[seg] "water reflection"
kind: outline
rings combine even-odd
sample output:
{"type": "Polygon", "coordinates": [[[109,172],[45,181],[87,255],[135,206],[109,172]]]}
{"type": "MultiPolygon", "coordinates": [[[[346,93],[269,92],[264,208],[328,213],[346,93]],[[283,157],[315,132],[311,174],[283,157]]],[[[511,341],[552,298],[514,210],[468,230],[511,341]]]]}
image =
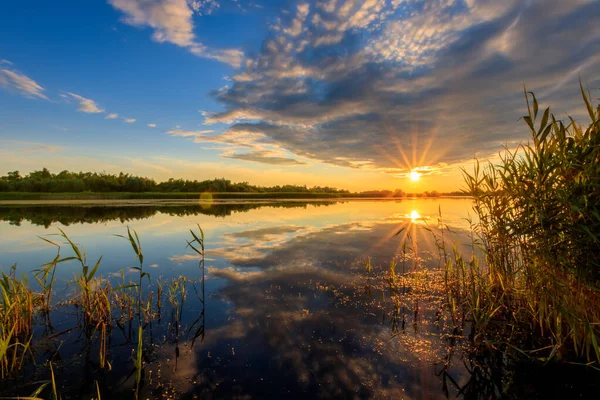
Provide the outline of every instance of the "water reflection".
{"type": "MultiPolygon", "coordinates": [[[[148,353],[147,397],[169,396],[222,398],[239,397],[266,398],[443,398],[461,396],[476,398],[502,397],[503,380],[489,371],[507,373],[505,365],[493,355],[468,356],[469,326],[448,319],[440,286],[440,249],[433,233],[440,234],[439,226],[448,226],[443,240],[470,254],[469,225],[465,220],[470,206],[469,200],[428,199],[402,202],[361,201],[351,202],[260,204],[222,204],[218,212],[206,210],[197,205],[113,208],[99,207],[1,209],[0,231],[7,240],[0,244],[0,265],[4,267],[18,260],[20,268],[33,268],[53,256],[45,246],[33,251],[26,243],[37,235],[45,235],[68,223],[67,233],[90,252],[90,259],[104,252],[103,275],[116,280],[121,269],[134,265],[129,249],[110,234],[122,233],[126,222],[139,232],[154,282],[149,292],[158,314],[150,329],[153,352],[148,353]],[[186,229],[201,224],[206,234],[205,260],[185,247],[186,229]],[[364,268],[369,256],[371,268],[364,268]]],[[[114,368],[103,380],[103,389],[115,396],[124,394],[118,383],[129,374],[131,330],[124,321],[113,333],[110,345],[114,368]]],[[[78,353],[76,332],[68,332],[61,335],[59,378],[67,380],[78,374],[71,371],[78,353]]],[[[59,313],[52,322],[57,333],[69,330],[69,319],[59,313]]],[[[66,264],[61,274],[66,291],[72,270],[66,264]]],[[[65,387],[72,394],[84,390],[73,383],[65,387]]],[[[510,373],[515,382],[523,378],[514,369],[510,373]]]]}
{"type": "Polygon", "coordinates": [[[33,205],[29,206],[0,206],[0,222],[5,221],[12,225],[20,226],[25,221],[48,228],[54,223],[59,223],[64,226],[86,223],[90,224],[101,223],[116,220],[122,223],[151,218],[159,214],[164,214],[174,216],[191,216],[200,214],[221,217],[227,217],[235,213],[246,212],[256,209],[267,207],[280,208],[306,208],[309,204],[314,207],[332,205],[337,201],[307,202],[271,202],[267,203],[260,201],[246,202],[217,203],[203,199],[199,204],[184,203],[180,204],[172,204],[162,201],[157,201],[142,205],[134,203],[123,206],[118,203],[99,206],[82,205],[56,206],[33,205]]]}
{"type": "Polygon", "coordinates": [[[411,222],[415,222],[422,218],[418,211],[414,210],[410,213],[411,222]]]}

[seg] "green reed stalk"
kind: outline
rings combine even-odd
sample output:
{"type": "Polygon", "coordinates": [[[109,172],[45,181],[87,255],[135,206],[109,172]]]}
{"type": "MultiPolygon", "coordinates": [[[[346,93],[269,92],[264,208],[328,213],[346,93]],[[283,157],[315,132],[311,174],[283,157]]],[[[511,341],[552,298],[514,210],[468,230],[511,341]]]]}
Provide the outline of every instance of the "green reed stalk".
{"type": "MultiPolygon", "coordinates": [[[[474,227],[486,256],[485,265],[472,261],[469,280],[455,283],[466,293],[471,292],[471,296],[454,295],[455,299],[467,301],[469,313],[480,330],[480,337],[499,338],[521,352],[543,360],[555,358],[585,358],[590,362],[600,363],[600,239],[600,156],[600,106],[594,109],[590,97],[580,84],[583,101],[591,122],[585,129],[570,118],[566,125],[546,109],[541,114],[537,99],[533,93],[525,91],[528,114],[523,118],[531,133],[531,141],[513,150],[506,148],[498,165],[489,164],[483,169],[477,161],[472,174],[464,171],[467,190],[474,198],[474,210],[480,220],[474,227]],[[496,328],[492,332],[490,322],[507,319],[505,324],[493,324],[496,328]],[[520,331],[506,330],[509,326],[517,326],[520,331]],[[538,337],[537,343],[532,343],[532,337],[538,337]]],[[[462,269],[465,261],[455,256],[454,265],[462,269]]]]}

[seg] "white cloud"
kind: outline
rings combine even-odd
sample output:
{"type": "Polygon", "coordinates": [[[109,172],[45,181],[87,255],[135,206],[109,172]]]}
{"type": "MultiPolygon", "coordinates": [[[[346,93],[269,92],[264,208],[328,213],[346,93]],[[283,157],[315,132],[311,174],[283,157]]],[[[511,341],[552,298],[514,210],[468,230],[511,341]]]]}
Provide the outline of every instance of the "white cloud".
{"type": "Polygon", "coordinates": [[[154,123],[150,123],[146,125],[149,127],[154,128],[158,125],[154,123]]]}
{"type": "Polygon", "coordinates": [[[102,113],[106,110],[100,108],[96,102],[92,100],[79,95],[74,93],[68,92],[69,95],[79,102],[78,111],[89,113],[102,113]]]}
{"type": "Polygon", "coordinates": [[[491,1],[479,1],[469,0],[465,9],[461,11],[456,10],[457,6],[454,1],[444,0],[429,1],[422,9],[413,11],[409,17],[394,21],[390,21],[386,26],[381,37],[373,38],[367,48],[367,52],[379,59],[388,61],[393,60],[414,67],[433,64],[437,59],[437,55],[448,48],[459,39],[463,37],[463,33],[474,26],[498,19],[514,7],[516,0],[491,1]]]}
{"type": "Polygon", "coordinates": [[[116,119],[120,116],[116,113],[111,113],[107,115],[106,114],[105,119],[116,119]]]}
{"type": "Polygon", "coordinates": [[[194,54],[200,57],[214,59],[238,67],[242,64],[243,54],[239,49],[228,49],[224,50],[212,49],[197,41],[194,34],[194,23],[193,18],[194,12],[201,14],[206,13],[210,14],[216,7],[216,3],[212,1],[162,0],[108,0],[111,5],[125,14],[123,21],[127,24],[140,27],[147,26],[153,29],[152,38],[158,43],[168,42],[187,49],[194,54]]]}
{"type": "MultiPolygon", "coordinates": [[[[13,90],[26,97],[31,98],[39,98],[49,100],[44,93],[44,88],[32,79],[21,73],[7,69],[0,69],[0,85],[8,90],[13,90]]],[[[3,64],[11,65],[12,63],[2,59],[3,64]]]]}
{"type": "Polygon", "coordinates": [[[129,124],[136,122],[136,119],[134,118],[127,118],[123,117],[123,120],[127,123],[131,123],[129,124]]]}
{"type": "Polygon", "coordinates": [[[310,8],[309,3],[297,4],[297,12],[296,16],[292,22],[292,25],[288,28],[283,31],[292,36],[298,36],[302,32],[303,24],[309,12],[310,8]]]}
{"type": "Polygon", "coordinates": [[[219,3],[215,0],[188,0],[189,5],[194,11],[200,15],[209,15],[213,13],[217,9],[220,7],[219,3]]]}

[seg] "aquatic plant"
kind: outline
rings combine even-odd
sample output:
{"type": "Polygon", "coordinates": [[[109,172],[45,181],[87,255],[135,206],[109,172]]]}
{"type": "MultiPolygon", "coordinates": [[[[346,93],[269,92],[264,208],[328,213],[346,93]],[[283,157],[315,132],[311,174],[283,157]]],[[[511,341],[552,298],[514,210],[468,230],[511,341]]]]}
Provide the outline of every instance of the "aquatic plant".
{"type": "Polygon", "coordinates": [[[202,309],[196,320],[192,323],[188,329],[188,334],[196,327],[195,332],[191,340],[191,347],[193,347],[195,342],[199,337],[203,343],[205,336],[205,321],[206,317],[205,312],[205,260],[204,256],[205,254],[204,239],[205,241],[204,233],[200,225],[197,225],[200,235],[199,237],[193,230],[189,230],[194,240],[187,241],[188,245],[199,257],[198,265],[201,272],[200,283],[200,292],[196,287],[194,282],[192,282],[192,286],[198,299],[202,305],[202,309]]]}
{"type": "Polygon", "coordinates": [[[143,362],[142,355],[143,357],[143,327],[139,325],[138,330],[137,349],[133,353],[132,358],[134,366],[135,372],[135,392],[134,390],[136,400],[138,399],[141,387],[143,376],[144,371],[143,362]]]}
{"type": "Polygon", "coordinates": [[[591,103],[591,97],[580,84],[583,101],[591,122],[585,129],[570,117],[567,125],[555,118],[548,107],[540,116],[538,101],[533,93],[525,91],[528,114],[523,118],[531,133],[531,142],[513,149],[505,148],[497,165],[490,163],[483,169],[477,161],[473,173],[464,172],[467,190],[474,198],[474,209],[480,221],[473,226],[485,255],[485,264],[473,259],[467,263],[458,253],[446,266],[450,300],[463,303],[478,329],[478,340],[493,345],[504,344],[522,354],[544,360],[555,358],[582,359],[597,366],[600,360],[600,205],[597,200],[600,196],[600,106],[595,110],[591,103]]]}
{"type": "Polygon", "coordinates": [[[25,358],[30,349],[31,342],[33,335],[32,329],[34,316],[42,303],[41,297],[30,289],[26,278],[17,278],[16,273],[16,265],[13,265],[7,275],[3,270],[0,282],[0,377],[4,378],[21,369],[25,358]]]}
{"type": "Polygon", "coordinates": [[[139,280],[137,285],[138,295],[138,316],[140,325],[141,325],[142,313],[142,302],[143,290],[142,281],[145,276],[150,283],[150,274],[143,271],[143,262],[144,258],[140,241],[137,232],[133,229],[133,234],[129,227],[127,227],[127,237],[120,235],[114,235],[122,238],[129,242],[139,262],[139,266],[131,268],[139,272],[139,280]]]}
{"type": "Polygon", "coordinates": [[[62,262],[60,252],[60,245],[57,244],[43,237],[38,237],[42,240],[56,247],[57,249],[57,254],[54,259],[50,262],[43,264],[42,267],[33,271],[35,277],[42,290],[44,298],[44,310],[48,316],[49,315],[51,304],[51,300],[53,288],[55,281],[55,275],[57,264],[62,262]]]}
{"type": "MultiPolygon", "coordinates": [[[[60,246],[56,258],[42,269],[42,274],[46,275],[49,268],[52,272],[52,277],[47,287],[43,286],[45,291],[52,289],[54,271],[58,263],[74,260],[80,263],[81,269],[74,277],[74,282],[76,286],[76,295],[72,302],[81,310],[84,331],[89,343],[93,340],[98,332],[99,344],[99,361],[100,367],[111,366],[107,361],[108,341],[112,324],[112,314],[111,299],[112,287],[109,281],[96,277],[102,258],[101,255],[91,269],[88,264],[86,251],[73,242],[63,230],[59,229],[61,237],[67,241],[73,251],[74,256],[64,258],[60,258],[60,246]]],[[[49,303],[45,309],[49,312],[49,303]]],[[[54,242],[46,241],[57,246],[54,242]]],[[[37,278],[43,282],[42,278],[37,278]]]]}
{"type": "MultiPolygon", "coordinates": [[[[73,331],[81,333],[80,340],[85,361],[84,368],[90,368],[94,375],[107,366],[109,372],[112,368],[109,353],[112,329],[115,325],[125,332],[125,344],[135,343],[132,353],[132,375],[135,379],[134,394],[137,399],[144,385],[144,360],[151,355],[150,351],[156,347],[152,335],[152,320],[160,315],[164,281],[159,279],[157,286],[157,313],[152,308],[154,291],[150,290],[145,300],[142,286],[145,277],[150,285],[150,276],[143,268],[143,254],[140,240],[136,231],[128,228],[126,236],[116,235],[127,239],[135,253],[140,266],[132,268],[138,272],[137,283],[125,280],[125,273],[121,269],[121,281],[114,286],[109,279],[102,278],[99,274],[102,256],[90,267],[86,251],[60,229],[57,235],[66,242],[72,254],[63,257],[60,243],[45,238],[41,239],[57,248],[56,257],[32,272],[40,289],[34,290],[25,276],[18,278],[15,264],[8,273],[2,271],[0,282],[0,376],[3,390],[7,389],[3,383],[19,379],[26,366],[32,367],[42,353],[47,352],[48,356],[45,373],[50,379],[37,382],[38,386],[28,398],[59,398],[54,371],[53,357],[59,357],[58,350],[48,346],[55,338],[73,331]],[[73,276],[74,290],[56,304],[52,304],[57,265],[70,261],[77,262],[80,266],[73,276]],[[58,308],[71,308],[78,320],[75,326],[55,332],[50,323],[52,313],[58,308]],[[34,326],[40,322],[37,317],[42,317],[47,327],[41,338],[34,330],[34,326]],[[144,338],[147,327],[149,331],[150,346],[145,349],[144,338]],[[137,330],[137,341],[133,338],[131,332],[137,330]],[[97,358],[91,356],[96,349],[97,358]],[[36,351],[39,345],[42,352],[36,351]],[[118,311],[114,316],[113,309],[118,311]]],[[[181,320],[189,283],[195,283],[186,277],[180,276],[168,289],[169,301],[175,304],[175,320],[181,320]]],[[[204,253],[204,234],[200,228],[200,235],[193,234],[193,239],[186,243],[196,251],[204,253]]],[[[193,286],[203,305],[204,302],[204,269],[201,268],[201,293],[193,286]]],[[[100,398],[100,384],[98,380],[90,380],[88,385],[95,385],[94,392],[100,398]]],[[[204,319],[201,320],[202,332],[193,337],[203,336],[204,319]]],[[[190,329],[198,325],[196,320],[190,329]]]]}

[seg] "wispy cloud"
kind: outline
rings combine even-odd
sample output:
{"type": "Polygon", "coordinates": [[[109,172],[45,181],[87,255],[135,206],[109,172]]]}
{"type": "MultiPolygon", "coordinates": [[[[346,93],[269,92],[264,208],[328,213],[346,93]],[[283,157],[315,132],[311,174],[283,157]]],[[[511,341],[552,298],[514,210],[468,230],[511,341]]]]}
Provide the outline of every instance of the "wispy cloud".
{"type": "MultiPolygon", "coordinates": [[[[38,98],[48,100],[47,96],[44,93],[44,88],[34,80],[19,72],[8,68],[0,68],[0,86],[1,86],[10,91],[14,91],[28,98],[38,98]]],[[[11,66],[13,64],[6,60],[2,60],[1,65],[11,66]]]]}
{"type": "Polygon", "coordinates": [[[123,117],[123,120],[127,123],[135,123],[136,121],[136,119],[134,118],[127,118],[123,117]]]}
{"type": "Polygon", "coordinates": [[[38,152],[48,152],[52,153],[57,152],[62,150],[62,147],[54,145],[50,145],[42,143],[25,141],[15,140],[10,140],[0,139],[0,143],[4,144],[5,146],[10,147],[15,150],[19,152],[25,153],[38,152]]]}
{"type": "Polygon", "coordinates": [[[224,158],[281,166],[307,165],[308,163],[290,156],[276,145],[269,143],[265,134],[251,129],[232,129],[224,133],[214,134],[214,130],[186,131],[176,129],[165,132],[169,135],[189,138],[193,138],[194,142],[208,145],[210,149],[222,150],[221,156],[224,158]]]}
{"type": "Polygon", "coordinates": [[[157,124],[153,123],[150,123],[146,125],[151,128],[156,128],[157,124]]]}
{"type": "Polygon", "coordinates": [[[307,165],[307,163],[293,158],[282,157],[273,155],[268,151],[253,151],[246,153],[236,153],[232,154],[224,155],[225,158],[235,159],[266,164],[275,165],[289,166],[296,165],[307,165]]]}
{"type": "Polygon", "coordinates": [[[212,130],[190,131],[186,131],[178,129],[173,129],[166,132],[167,134],[172,136],[187,137],[202,137],[207,134],[215,132],[212,130]]]}
{"type": "Polygon", "coordinates": [[[116,119],[120,116],[116,113],[110,113],[105,116],[105,119],[116,119]]]}
{"type": "Polygon", "coordinates": [[[97,103],[94,101],[74,93],[68,92],[69,95],[79,103],[78,111],[86,113],[103,113],[105,110],[99,107],[97,103]]]}
{"type": "Polygon", "coordinates": [[[152,39],[159,43],[168,42],[187,49],[192,53],[200,57],[214,59],[238,67],[242,64],[243,53],[236,49],[227,49],[223,50],[210,48],[198,41],[194,34],[194,25],[193,16],[195,12],[200,15],[212,13],[219,6],[215,1],[161,0],[109,0],[110,4],[124,14],[123,22],[135,26],[142,27],[147,26],[153,29],[152,39]]]}

